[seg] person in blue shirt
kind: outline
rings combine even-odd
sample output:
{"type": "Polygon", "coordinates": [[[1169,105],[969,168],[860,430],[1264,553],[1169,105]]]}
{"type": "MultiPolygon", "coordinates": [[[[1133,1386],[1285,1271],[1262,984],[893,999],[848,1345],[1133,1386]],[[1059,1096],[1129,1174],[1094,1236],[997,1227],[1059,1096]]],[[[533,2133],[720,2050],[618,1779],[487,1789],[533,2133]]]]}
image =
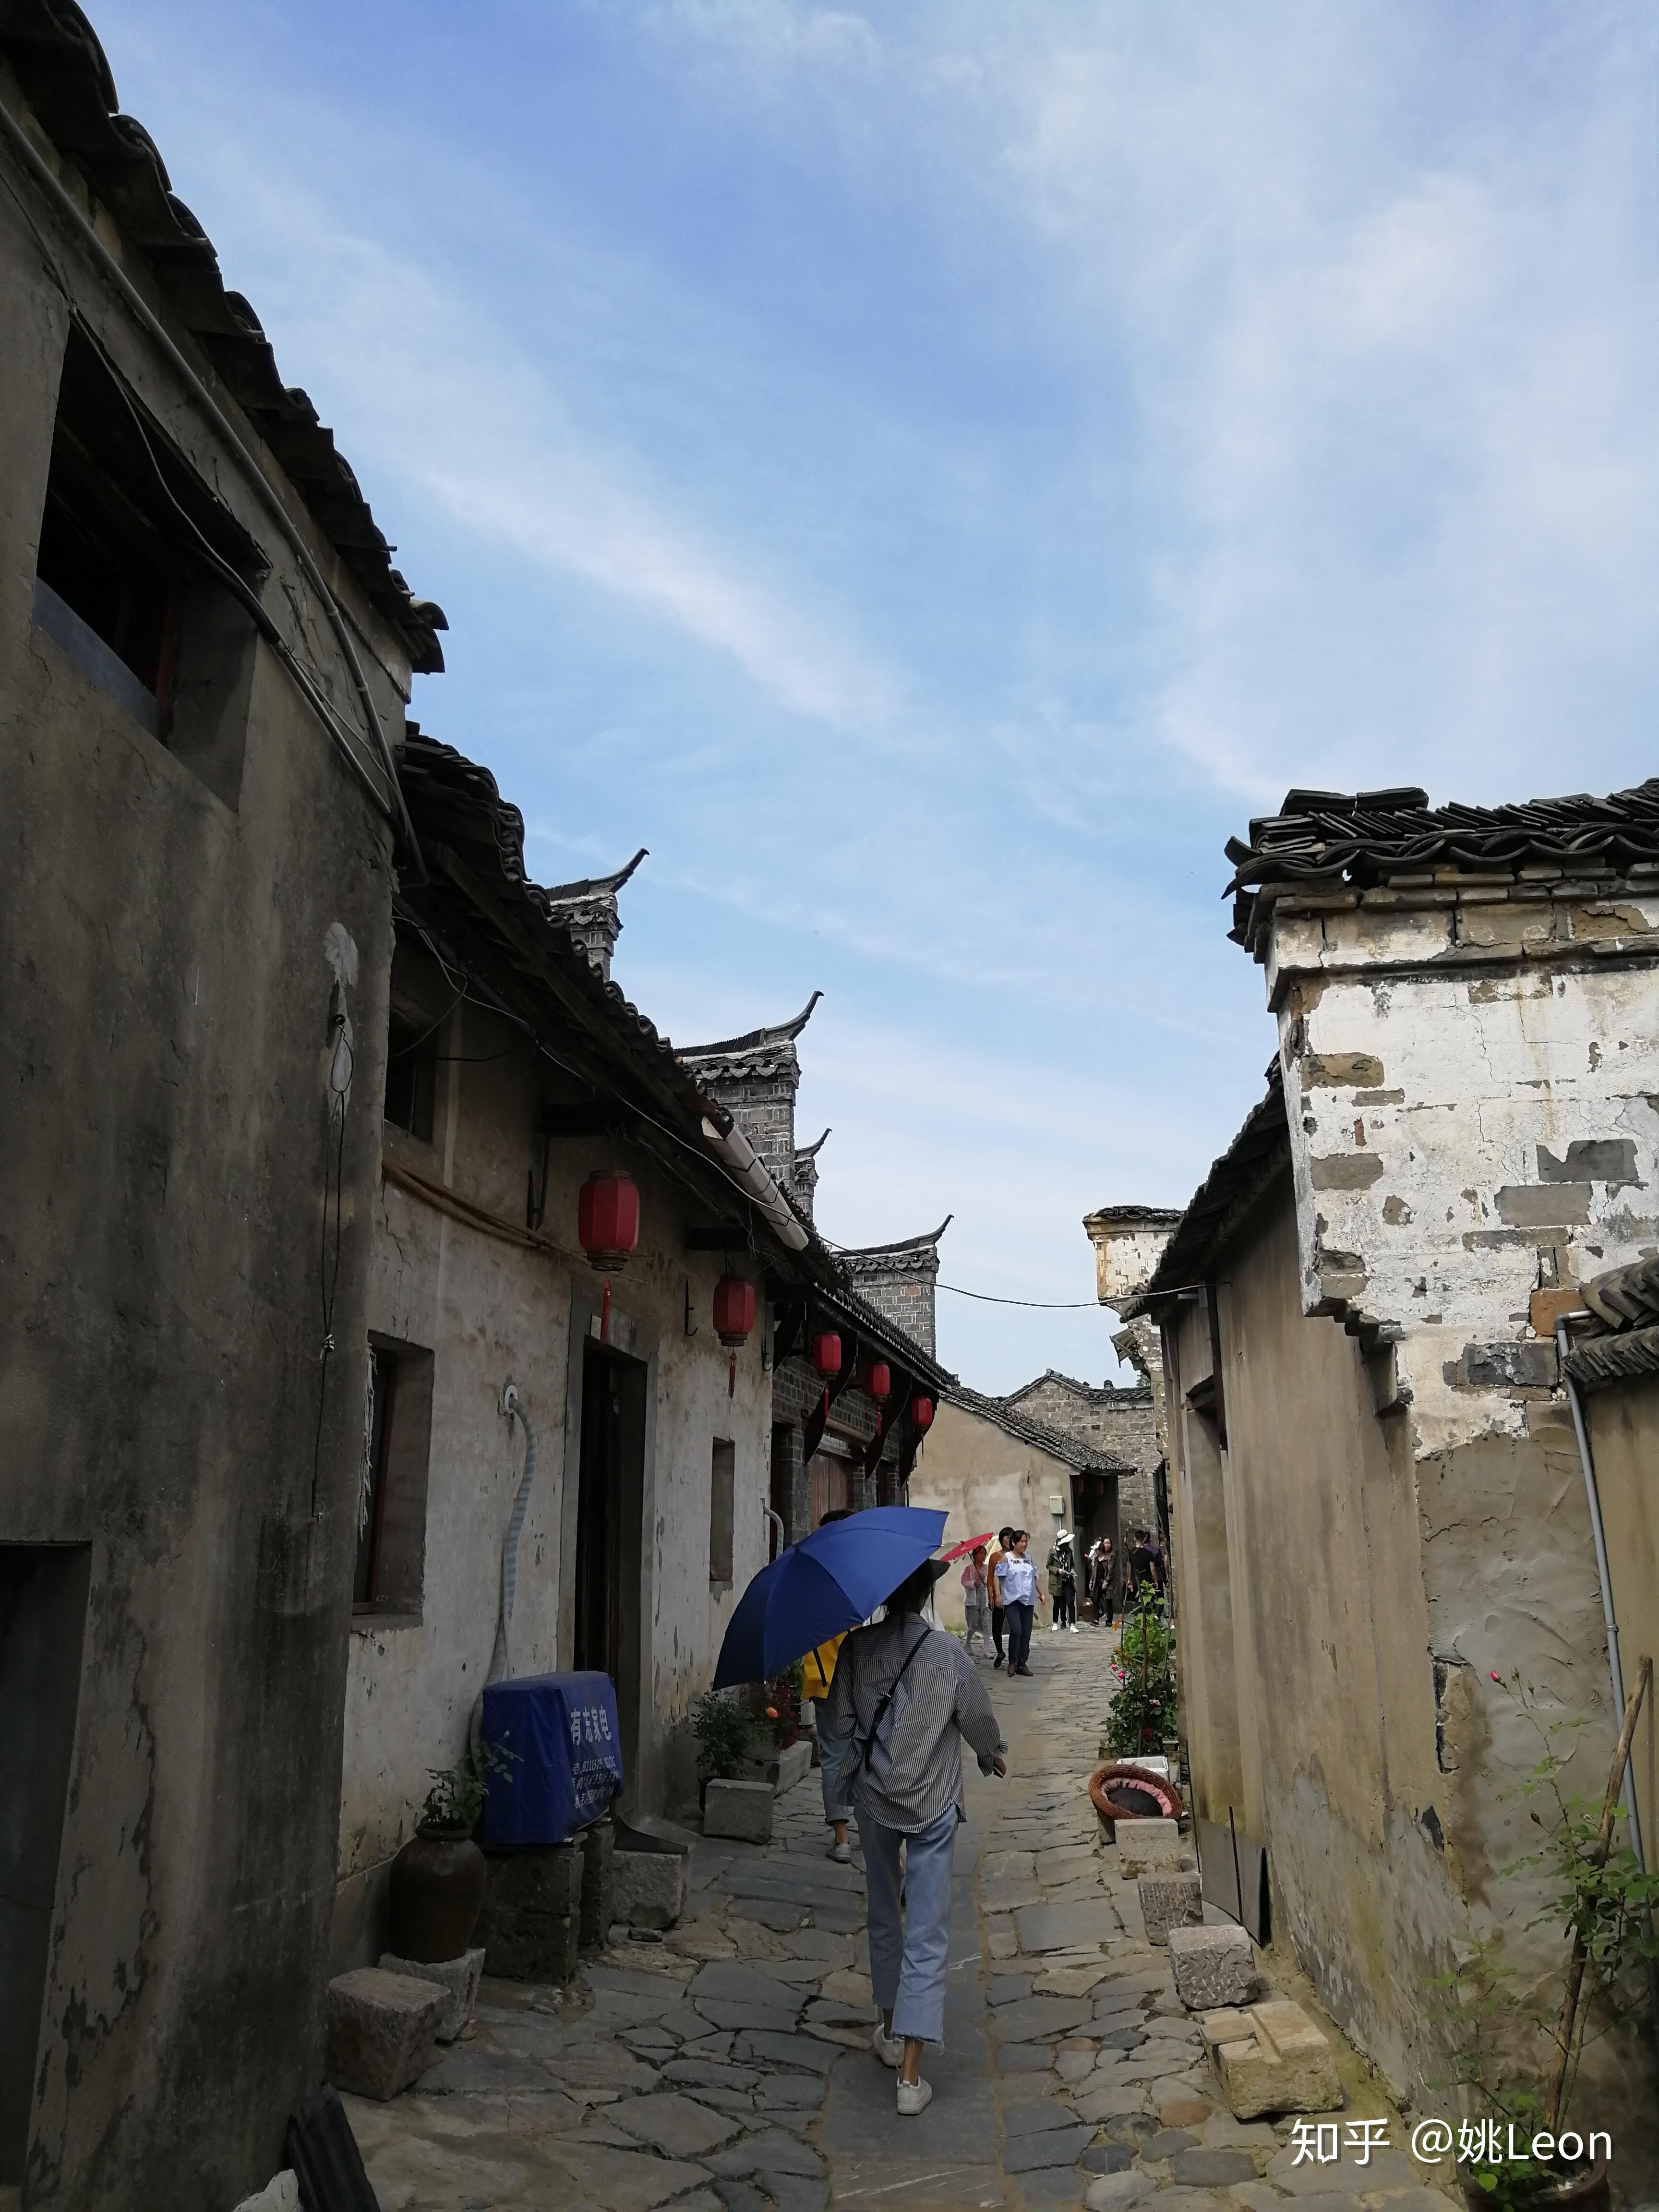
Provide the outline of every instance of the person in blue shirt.
{"type": "Polygon", "coordinates": [[[1030,1677],[1029,1654],[1036,1606],[1041,1600],[1035,1564],[1028,1559],[1029,1531],[1017,1528],[995,1570],[1001,1592],[1008,1642],[1007,1674],[1030,1677]]]}

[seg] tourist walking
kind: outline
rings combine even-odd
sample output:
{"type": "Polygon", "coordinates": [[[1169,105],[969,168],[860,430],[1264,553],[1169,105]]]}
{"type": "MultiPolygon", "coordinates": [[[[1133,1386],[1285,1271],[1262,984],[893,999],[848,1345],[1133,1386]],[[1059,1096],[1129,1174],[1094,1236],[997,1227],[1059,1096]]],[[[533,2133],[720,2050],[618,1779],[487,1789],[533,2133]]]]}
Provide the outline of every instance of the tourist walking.
{"type": "Polygon", "coordinates": [[[872,2039],[877,2056],[897,2069],[896,2109],[900,2117],[919,2115],[931,2100],[932,2088],[920,2075],[922,2045],[942,2042],[955,1833],[965,1814],[960,1747],[964,1738],[977,1755],[981,1773],[1004,1774],[1006,1746],[987,1690],[961,1644],[922,1619],[945,1563],[927,1560],[889,1596],[882,1621],[852,1632],[842,1646],[829,1700],[831,1728],[851,1741],[847,1771],[865,1856],[871,1984],[882,2017],[872,2039]]]}
{"type": "Polygon", "coordinates": [[[1051,1632],[1058,1632],[1065,1627],[1076,1633],[1077,1573],[1071,1534],[1062,1528],[1059,1532],[1047,1563],[1048,1583],[1052,1614],[1051,1632]]]}
{"type": "Polygon", "coordinates": [[[988,1654],[991,1651],[990,1620],[991,1612],[988,1584],[987,1554],[984,1545],[974,1546],[961,1577],[963,1592],[965,1625],[963,1640],[963,1649],[970,1652],[974,1636],[979,1637],[982,1651],[988,1654]]]}
{"type": "Polygon", "coordinates": [[[1036,1565],[1027,1556],[1029,1532],[1019,1528],[1011,1532],[1009,1543],[997,1565],[996,1573],[1001,1589],[1007,1638],[1007,1670],[1010,1675],[1030,1676],[1029,1655],[1036,1607],[1039,1600],[1036,1565]]]}
{"type": "Polygon", "coordinates": [[[1001,1583],[998,1577],[998,1569],[1012,1536],[1012,1528],[1006,1526],[999,1530],[996,1547],[991,1552],[988,1563],[988,1590],[994,1646],[994,1670],[1004,1665],[1005,1619],[1001,1583]]]}
{"type": "Polygon", "coordinates": [[[1093,1616],[1097,1625],[1103,1620],[1106,1626],[1111,1626],[1114,1610],[1115,1560],[1113,1543],[1109,1535],[1103,1535],[1095,1547],[1091,1557],[1091,1601],[1093,1616]]]}
{"type": "MultiPolygon", "coordinates": [[[[852,1811],[841,1779],[849,1745],[846,1735],[836,1735],[829,1718],[829,1703],[840,1650],[846,1638],[837,1634],[807,1654],[803,1663],[803,1698],[813,1701],[824,1816],[832,1831],[828,1856],[839,1864],[850,1863],[851,1852],[848,1828],[852,1811]]],[[[822,1515],[819,1526],[848,1517],[849,1509],[833,1509],[822,1515]]]]}

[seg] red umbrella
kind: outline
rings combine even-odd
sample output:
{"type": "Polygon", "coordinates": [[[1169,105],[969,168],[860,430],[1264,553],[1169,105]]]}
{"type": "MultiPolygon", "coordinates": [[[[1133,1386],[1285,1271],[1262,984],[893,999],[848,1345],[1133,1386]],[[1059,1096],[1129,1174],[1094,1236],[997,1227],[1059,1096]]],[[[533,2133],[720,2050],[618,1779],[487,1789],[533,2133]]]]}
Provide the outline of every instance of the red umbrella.
{"type": "Polygon", "coordinates": [[[940,1555],[941,1565],[947,1563],[981,1545],[988,1544],[996,1532],[988,1530],[981,1534],[969,1539],[940,1555]]]}

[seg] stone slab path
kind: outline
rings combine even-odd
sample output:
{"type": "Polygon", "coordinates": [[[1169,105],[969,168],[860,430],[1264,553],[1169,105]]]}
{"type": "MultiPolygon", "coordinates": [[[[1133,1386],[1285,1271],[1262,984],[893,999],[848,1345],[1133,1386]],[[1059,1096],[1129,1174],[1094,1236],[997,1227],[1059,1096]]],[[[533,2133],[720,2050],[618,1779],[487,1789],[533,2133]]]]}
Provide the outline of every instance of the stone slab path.
{"type": "Polygon", "coordinates": [[[618,1944],[589,1963],[571,1992],[485,1980],[476,2037],[450,2047],[413,2090],[388,2106],[345,2100],[383,2212],[487,2212],[498,2205],[583,2212],[908,2212],[1006,2206],[1018,2212],[1113,2212],[1144,2203],[1151,2212],[1265,2212],[1310,2199],[1319,2212],[1447,2212],[1401,2149],[1373,2152],[1368,2165],[1296,2163],[1286,2123],[1240,2124],[1220,2102],[1199,2034],[1174,1994],[1165,1954],[1145,1942],[1133,1885],[1117,1875],[1115,1850],[1101,1847],[1085,1790],[1111,1688],[1109,1636],[1086,1628],[1077,1637],[1037,1638],[1032,1680],[988,1675],[1012,1752],[1006,1781],[968,1776],[969,1822],[958,1834],[944,2046],[923,2062],[935,2098],[919,2119],[896,2118],[893,2074],[872,2055],[862,1873],[828,1862],[817,1774],[780,1799],[773,1844],[700,1844],[685,1917],[662,1942],[618,1944]]]}

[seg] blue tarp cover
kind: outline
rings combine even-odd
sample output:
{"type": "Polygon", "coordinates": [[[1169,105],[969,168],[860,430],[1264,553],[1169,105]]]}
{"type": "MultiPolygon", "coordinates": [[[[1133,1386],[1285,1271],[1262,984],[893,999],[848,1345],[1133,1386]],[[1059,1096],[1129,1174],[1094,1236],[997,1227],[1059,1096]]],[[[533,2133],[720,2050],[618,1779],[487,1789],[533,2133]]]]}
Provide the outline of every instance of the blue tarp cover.
{"type": "Polygon", "coordinates": [[[513,1755],[506,1771],[489,1772],[482,1838],[487,1846],[504,1848],[556,1845],[607,1812],[624,1782],[615,1687],[608,1674],[581,1672],[495,1682],[484,1689],[482,1729],[483,1741],[513,1755]]]}

